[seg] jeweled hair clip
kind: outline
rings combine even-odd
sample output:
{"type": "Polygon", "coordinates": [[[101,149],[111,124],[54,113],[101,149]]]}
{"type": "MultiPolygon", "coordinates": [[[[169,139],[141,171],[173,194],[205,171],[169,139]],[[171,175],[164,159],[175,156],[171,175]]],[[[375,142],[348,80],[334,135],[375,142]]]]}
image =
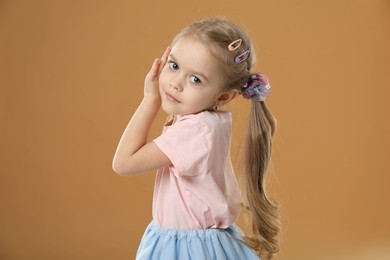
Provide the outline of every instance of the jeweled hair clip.
{"type": "MultiPolygon", "coordinates": [[[[241,63],[247,59],[250,53],[250,51],[249,49],[244,52],[238,55],[234,58],[234,62],[237,64],[241,63]]],[[[238,39],[232,42],[228,45],[228,50],[232,52],[236,50],[240,47],[242,43],[242,39],[238,39]]]]}
{"type": "Polygon", "coordinates": [[[247,59],[249,55],[250,51],[251,50],[248,50],[235,57],[234,62],[237,64],[241,63],[247,59]]]}
{"type": "Polygon", "coordinates": [[[242,39],[238,39],[234,41],[228,45],[229,52],[230,51],[234,51],[241,45],[242,41],[242,39]]]}

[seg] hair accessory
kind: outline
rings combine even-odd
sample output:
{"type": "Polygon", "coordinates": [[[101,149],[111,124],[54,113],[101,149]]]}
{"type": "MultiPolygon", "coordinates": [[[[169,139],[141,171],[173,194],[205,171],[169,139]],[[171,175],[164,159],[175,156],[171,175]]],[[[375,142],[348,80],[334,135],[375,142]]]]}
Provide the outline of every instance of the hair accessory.
{"type": "Polygon", "coordinates": [[[259,102],[263,101],[269,96],[271,87],[267,78],[265,75],[259,73],[255,73],[250,75],[246,85],[243,87],[241,87],[241,93],[245,99],[252,99],[259,102]]]}
{"type": "Polygon", "coordinates": [[[234,51],[241,45],[242,41],[242,39],[238,39],[234,41],[228,45],[229,52],[230,51],[234,51]]]}
{"type": "Polygon", "coordinates": [[[237,64],[241,63],[246,60],[249,55],[250,51],[251,50],[248,50],[239,55],[234,59],[234,62],[237,64]]]}

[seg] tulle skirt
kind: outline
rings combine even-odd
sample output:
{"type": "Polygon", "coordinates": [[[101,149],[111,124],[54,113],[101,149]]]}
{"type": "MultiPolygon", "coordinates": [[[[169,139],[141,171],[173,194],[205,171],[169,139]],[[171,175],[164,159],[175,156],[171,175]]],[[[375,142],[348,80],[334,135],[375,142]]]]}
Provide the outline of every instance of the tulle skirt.
{"type": "Polygon", "coordinates": [[[183,230],[168,229],[159,227],[153,220],[147,228],[142,238],[137,254],[136,260],[214,260],[258,260],[259,258],[254,252],[238,239],[242,238],[242,233],[238,226],[234,225],[226,229],[183,230]]]}

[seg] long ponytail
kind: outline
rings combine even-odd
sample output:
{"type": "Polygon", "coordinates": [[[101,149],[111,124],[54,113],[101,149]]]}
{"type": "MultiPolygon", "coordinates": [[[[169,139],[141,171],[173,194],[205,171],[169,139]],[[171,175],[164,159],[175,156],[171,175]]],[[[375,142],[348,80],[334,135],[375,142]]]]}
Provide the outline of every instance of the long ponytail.
{"type": "Polygon", "coordinates": [[[244,242],[258,253],[258,255],[266,259],[270,259],[279,249],[278,241],[276,237],[280,230],[279,219],[279,213],[277,204],[269,199],[266,193],[265,186],[265,177],[267,168],[271,157],[272,145],[272,140],[276,127],[276,121],[266,106],[264,102],[252,101],[251,112],[250,112],[245,144],[245,152],[244,163],[246,175],[245,177],[246,187],[246,192],[248,207],[252,215],[252,226],[253,236],[244,236],[244,242]]]}

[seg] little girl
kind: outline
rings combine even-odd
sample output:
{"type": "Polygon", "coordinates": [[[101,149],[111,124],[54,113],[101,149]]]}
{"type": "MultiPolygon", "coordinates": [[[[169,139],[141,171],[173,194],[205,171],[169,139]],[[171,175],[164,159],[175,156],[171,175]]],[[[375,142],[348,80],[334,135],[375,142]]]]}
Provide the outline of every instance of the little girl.
{"type": "Polygon", "coordinates": [[[130,176],[158,169],[155,184],[153,200],[153,220],[147,228],[140,244],[137,254],[137,259],[200,259],[271,259],[274,253],[278,251],[278,242],[276,238],[279,231],[277,206],[269,200],[265,192],[264,179],[268,163],[271,155],[272,139],[276,124],[264,101],[269,94],[270,86],[265,76],[250,72],[256,56],[250,40],[245,32],[236,25],[224,19],[208,19],[191,24],[177,35],[160,59],[156,59],[145,79],[143,99],[127,126],[117,148],[113,161],[113,170],[120,175],[130,176]],[[253,236],[243,236],[239,228],[234,224],[239,215],[242,203],[239,187],[237,183],[230,158],[231,114],[220,109],[238,95],[251,100],[252,104],[247,132],[245,159],[246,201],[252,216],[253,236]],[[161,135],[151,142],[147,142],[149,131],[160,107],[170,116],[161,135]]]}

